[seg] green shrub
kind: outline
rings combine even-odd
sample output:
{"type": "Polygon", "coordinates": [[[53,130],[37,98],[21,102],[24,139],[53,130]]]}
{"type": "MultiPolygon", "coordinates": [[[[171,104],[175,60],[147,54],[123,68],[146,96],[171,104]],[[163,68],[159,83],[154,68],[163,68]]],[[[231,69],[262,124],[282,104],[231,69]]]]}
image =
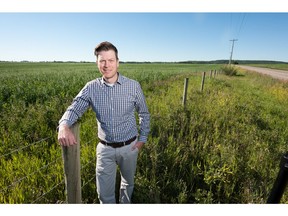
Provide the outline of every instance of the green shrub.
{"type": "Polygon", "coordinates": [[[236,76],[237,75],[237,71],[236,67],[228,65],[229,66],[225,66],[221,68],[225,75],[232,76],[236,76]]]}

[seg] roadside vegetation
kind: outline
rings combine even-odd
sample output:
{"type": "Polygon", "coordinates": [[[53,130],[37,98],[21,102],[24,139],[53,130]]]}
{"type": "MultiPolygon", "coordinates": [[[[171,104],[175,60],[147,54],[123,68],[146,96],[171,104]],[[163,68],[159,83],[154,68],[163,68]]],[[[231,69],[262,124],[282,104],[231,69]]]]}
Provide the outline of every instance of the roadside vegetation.
{"type": "Polygon", "coordinates": [[[229,65],[225,65],[227,66],[223,66],[221,69],[221,70],[225,75],[232,76],[236,76],[237,74],[237,68],[232,65],[233,66],[229,65]]]}

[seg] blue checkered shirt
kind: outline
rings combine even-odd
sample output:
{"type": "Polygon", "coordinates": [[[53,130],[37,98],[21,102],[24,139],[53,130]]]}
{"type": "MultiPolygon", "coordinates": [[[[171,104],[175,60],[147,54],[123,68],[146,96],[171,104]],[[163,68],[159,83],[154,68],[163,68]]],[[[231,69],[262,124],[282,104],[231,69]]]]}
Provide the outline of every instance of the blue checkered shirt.
{"type": "Polygon", "coordinates": [[[98,127],[98,136],[100,139],[110,143],[117,142],[123,142],[137,135],[139,141],[146,142],[147,140],[150,129],[150,115],[146,104],[144,95],[140,85],[137,81],[128,78],[118,74],[118,80],[112,87],[106,84],[103,78],[98,78],[87,83],[74,99],[72,103],[68,108],[60,120],[58,125],[65,124],[70,126],[78,120],[90,106],[96,114],[96,116],[98,127]],[[139,120],[139,128],[138,130],[135,114],[135,110],[138,114],[139,120]]]}

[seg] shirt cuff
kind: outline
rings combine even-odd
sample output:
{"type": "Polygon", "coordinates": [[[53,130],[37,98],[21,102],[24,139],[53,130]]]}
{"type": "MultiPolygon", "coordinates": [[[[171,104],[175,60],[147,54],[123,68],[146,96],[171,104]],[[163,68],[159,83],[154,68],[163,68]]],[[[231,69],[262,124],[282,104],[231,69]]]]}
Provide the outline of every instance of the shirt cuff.
{"type": "Polygon", "coordinates": [[[147,141],[147,137],[146,136],[142,136],[140,135],[138,139],[138,142],[141,142],[146,143],[147,141]]]}
{"type": "Polygon", "coordinates": [[[60,122],[56,129],[57,132],[59,132],[59,127],[62,125],[68,125],[70,128],[71,126],[72,125],[70,121],[66,120],[64,120],[60,122]]]}

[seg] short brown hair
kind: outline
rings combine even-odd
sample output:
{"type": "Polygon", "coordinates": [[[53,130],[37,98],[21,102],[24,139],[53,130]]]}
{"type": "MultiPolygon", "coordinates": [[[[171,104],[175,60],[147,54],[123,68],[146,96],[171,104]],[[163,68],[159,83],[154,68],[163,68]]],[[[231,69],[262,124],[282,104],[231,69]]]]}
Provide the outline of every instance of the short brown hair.
{"type": "Polygon", "coordinates": [[[98,58],[98,56],[99,52],[104,51],[114,50],[116,57],[117,61],[118,59],[118,52],[117,48],[111,43],[106,41],[105,42],[101,42],[101,43],[97,45],[94,51],[95,56],[98,58]]]}

